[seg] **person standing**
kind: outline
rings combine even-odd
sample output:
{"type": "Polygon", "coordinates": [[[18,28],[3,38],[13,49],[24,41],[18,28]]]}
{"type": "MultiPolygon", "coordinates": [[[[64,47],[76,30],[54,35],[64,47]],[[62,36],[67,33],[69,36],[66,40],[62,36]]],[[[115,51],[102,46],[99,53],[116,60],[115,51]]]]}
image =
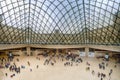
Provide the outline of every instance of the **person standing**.
{"type": "Polygon", "coordinates": [[[40,65],[35,66],[38,68],[39,66],[40,65]]]}

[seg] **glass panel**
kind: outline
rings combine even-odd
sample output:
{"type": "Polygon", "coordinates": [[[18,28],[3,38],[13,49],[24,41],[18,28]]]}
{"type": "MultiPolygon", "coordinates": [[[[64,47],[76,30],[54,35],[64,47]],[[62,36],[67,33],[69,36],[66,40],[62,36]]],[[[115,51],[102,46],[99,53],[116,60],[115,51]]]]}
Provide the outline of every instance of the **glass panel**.
{"type": "Polygon", "coordinates": [[[0,43],[6,43],[8,40],[8,43],[29,43],[50,44],[76,44],[74,43],[81,44],[101,44],[106,45],[104,44],[110,45],[117,44],[115,45],[120,45],[120,37],[116,37],[119,36],[120,26],[119,28],[120,22],[120,0],[0,0],[0,24],[1,28],[0,33],[2,35],[0,38],[1,38],[0,43]]]}

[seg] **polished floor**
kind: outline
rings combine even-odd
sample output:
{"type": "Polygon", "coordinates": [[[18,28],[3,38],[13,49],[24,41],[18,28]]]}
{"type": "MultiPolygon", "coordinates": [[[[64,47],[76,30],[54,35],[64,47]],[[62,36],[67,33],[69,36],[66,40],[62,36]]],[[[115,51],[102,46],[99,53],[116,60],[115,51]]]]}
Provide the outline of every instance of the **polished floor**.
{"type": "Polygon", "coordinates": [[[64,66],[65,60],[63,61],[59,60],[61,59],[56,59],[56,64],[55,62],[54,66],[50,65],[43,65],[43,64],[45,60],[45,58],[44,58],[40,56],[39,55],[40,60],[35,57],[36,56],[31,56],[27,57],[23,56],[24,57],[17,57],[21,60],[18,62],[16,61],[16,57],[13,62],[18,66],[24,65],[25,67],[25,69],[21,69],[21,70],[20,74],[18,74],[14,72],[10,72],[9,69],[1,69],[0,72],[0,76],[2,80],[100,80],[102,79],[98,78],[98,72],[106,74],[106,77],[102,80],[120,80],[120,63],[119,65],[118,63],[116,68],[114,67],[115,63],[113,60],[110,60],[109,62],[105,62],[105,61],[103,62],[108,63],[108,67],[105,68],[105,70],[101,69],[99,69],[98,64],[102,62],[104,61],[101,59],[92,58],[82,57],[83,61],[83,62],[78,64],[78,65],[75,63],[73,63],[73,66],[64,66]],[[86,62],[89,62],[90,64],[90,70],[88,71],[86,71],[86,67],[88,67],[88,65],[86,65],[86,62]],[[110,75],[108,75],[110,71],[110,69],[113,69],[113,74],[112,72],[111,77],[108,76],[110,75]],[[11,78],[10,76],[13,74],[15,74],[15,76],[11,78]],[[90,72],[92,72],[93,69],[95,73],[94,75],[90,72]],[[30,67],[27,62],[29,61],[30,63],[30,67]],[[6,77],[5,73],[9,73],[8,74],[6,77]],[[39,67],[38,68],[35,66],[39,65],[39,67]],[[32,69],[32,71],[29,70],[32,69]]]}

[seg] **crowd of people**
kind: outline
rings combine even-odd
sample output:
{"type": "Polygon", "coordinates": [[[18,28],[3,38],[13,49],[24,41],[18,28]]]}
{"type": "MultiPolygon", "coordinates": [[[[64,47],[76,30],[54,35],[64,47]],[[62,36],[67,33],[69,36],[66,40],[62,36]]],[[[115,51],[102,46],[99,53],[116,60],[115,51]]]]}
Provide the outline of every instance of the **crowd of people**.
{"type": "MultiPolygon", "coordinates": [[[[108,75],[109,80],[111,80],[111,74],[113,73],[113,69],[110,69],[109,73],[107,74],[106,74],[102,72],[97,72],[99,71],[95,72],[95,70],[91,70],[91,73],[93,75],[95,75],[96,72],[98,78],[100,78],[100,80],[104,80],[108,75]]],[[[102,61],[102,62],[98,64],[98,68],[102,71],[102,70],[106,70],[107,67],[109,67],[108,62],[108,61],[103,62],[105,61],[102,61]]],[[[86,68],[87,71],[90,71],[90,67],[92,67],[89,65],[92,65],[88,62],[86,62],[87,67],[86,68]]],[[[115,64],[114,67],[115,68],[118,66],[115,64]]]]}
{"type": "Polygon", "coordinates": [[[49,64],[53,66],[54,66],[54,65],[56,62],[56,60],[60,60],[60,61],[64,62],[64,66],[73,66],[73,62],[74,63],[77,65],[80,63],[84,62],[83,61],[78,55],[70,54],[63,54],[65,55],[61,54],[57,54],[59,55],[54,54],[53,55],[45,56],[47,59],[45,59],[44,64],[45,65],[49,65],[49,64]]]}
{"type": "MultiPolygon", "coordinates": [[[[55,54],[46,55],[42,55],[42,56],[44,59],[43,65],[45,66],[48,65],[55,66],[58,60],[62,62],[64,63],[62,64],[66,67],[67,66],[78,66],[79,64],[84,62],[84,61],[79,55],[73,54],[57,54],[53,53],[55,54]]],[[[10,72],[16,72],[16,74],[14,73],[10,75],[11,78],[15,76],[17,74],[21,72],[21,69],[25,69],[26,66],[24,65],[18,66],[15,64],[15,60],[11,61],[8,61],[10,60],[6,58],[8,57],[1,57],[0,60],[0,67],[2,68],[9,69],[10,72]]],[[[111,76],[113,72],[113,68],[112,70],[111,68],[108,74],[101,72],[96,71],[91,68],[91,64],[88,60],[86,63],[86,69],[87,71],[91,71],[91,73],[94,77],[95,75],[96,74],[99,79],[100,77],[100,80],[103,80],[107,77],[109,77],[109,80],[111,80],[111,76]]],[[[108,62],[102,61],[102,62],[98,64],[98,68],[101,70],[106,70],[107,66],[108,68],[109,66],[108,62]]],[[[28,66],[31,66],[31,62],[28,60],[27,62],[28,66]]],[[[39,68],[39,64],[36,64],[36,68],[38,69],[39,68]]],[[[36,57],[37,60],[41,60],[39,56],[36,57]]],[[[17,63],[18,62],[20,61],[19,58],[16,58],[17,63]]],[[[117,64],[115,64],[114,67],[115,69],[117,66],[117,64]]],[[[30,72],[32,72],[32,70],[34,69],[30,68],[30,72]]],[[[8,73],[5,73],[6,76],[8,76],[8,73]]]]}
{"type": "MultiPolygon", "coordinates": [[[[18,67],[17,66],[14,62],[13,64],[11,59],[11,61],[7,58],[9,57],[2,57],[0,58],[1,62],[0,60],[1,64],[0,65],[2,67],[0,68],[9,69],[10,72],[16,72],[17,74],[20,73],[20,69],[22,68],[18,67]]],[[[15,74],[11,74],[10,77],[13,78],[11,77],[15,76],[15,74]]],[[[9,76],[7,75],[9,74],[5,73],[6,76],[9,76]]]]}

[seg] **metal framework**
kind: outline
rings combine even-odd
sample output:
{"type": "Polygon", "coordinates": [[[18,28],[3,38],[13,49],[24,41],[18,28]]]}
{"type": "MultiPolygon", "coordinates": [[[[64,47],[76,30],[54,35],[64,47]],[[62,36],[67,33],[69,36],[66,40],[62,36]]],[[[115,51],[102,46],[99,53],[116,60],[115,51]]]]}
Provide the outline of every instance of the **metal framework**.
{"type": "Polygon", "coordinates": [[[74,44],[78,45],[83,44],[107,45],[113,45],[120,46],[120,0],[0,0],[0,43],[3,44],[56,44],[68,44],[66,45],[71,44],[70,45],[74,44]]]}

